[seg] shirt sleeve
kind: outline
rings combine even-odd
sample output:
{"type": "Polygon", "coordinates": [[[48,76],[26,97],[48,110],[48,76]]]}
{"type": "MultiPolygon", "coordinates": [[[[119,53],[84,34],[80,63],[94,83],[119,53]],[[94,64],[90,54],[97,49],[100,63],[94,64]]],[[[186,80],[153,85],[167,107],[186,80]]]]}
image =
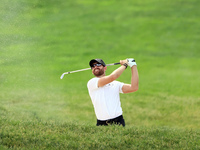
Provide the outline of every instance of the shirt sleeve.
{"type": "Polygon", "coordinates": [[[124,84],[123,82],[118,82],[119,86],[119,92],[122,93],[123,93],[122,88],[124,84]]]}
{"type": "Polygon", "coordinates": [[[94,90],[98,88],[98,82],[99,78],[92,78],[92,79],[88,81],[87,86],[89,90],[94,90]]]}

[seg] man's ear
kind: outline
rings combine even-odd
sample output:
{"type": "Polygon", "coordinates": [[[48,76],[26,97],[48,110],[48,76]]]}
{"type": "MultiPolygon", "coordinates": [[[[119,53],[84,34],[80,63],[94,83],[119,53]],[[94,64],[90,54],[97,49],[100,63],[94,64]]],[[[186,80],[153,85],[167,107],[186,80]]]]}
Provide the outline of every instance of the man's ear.
{"type": "Polygon", "coordinates": [[[105,72],[107,70],[107,66],[105,66],[104,68],[105,72]]]}

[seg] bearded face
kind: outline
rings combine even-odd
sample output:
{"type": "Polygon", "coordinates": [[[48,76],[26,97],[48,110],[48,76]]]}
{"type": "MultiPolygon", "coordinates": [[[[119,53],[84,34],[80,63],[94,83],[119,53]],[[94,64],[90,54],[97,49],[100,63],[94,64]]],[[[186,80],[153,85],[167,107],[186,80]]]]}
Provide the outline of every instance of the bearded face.
{"type": "Polygon", "coordinates": [[[96,67],[98,66],[96,66],[92,68],[92,73],[97,77],[102,76],[104,73],[104,68],[101,64],[101,66],[96,67]]]}

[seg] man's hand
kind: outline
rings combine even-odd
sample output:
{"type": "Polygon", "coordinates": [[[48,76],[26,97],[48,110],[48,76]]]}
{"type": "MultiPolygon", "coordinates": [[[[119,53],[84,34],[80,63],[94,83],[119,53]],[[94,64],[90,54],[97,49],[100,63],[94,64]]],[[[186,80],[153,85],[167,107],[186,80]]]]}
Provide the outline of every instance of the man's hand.
{"type": "Polygon", "coordinates": [[[128,61],[128,65],[131,67],[135,65],[137,65],[134,59],[135,58],[128,58],[127,61],[128,61]]]}
{"type": "Polygon", "coordinates": [[[120,60],[120,64],[122,65],[126,63],[127,64],[128,64],[128,60],[126,59],[124,60],[120,60]]]}

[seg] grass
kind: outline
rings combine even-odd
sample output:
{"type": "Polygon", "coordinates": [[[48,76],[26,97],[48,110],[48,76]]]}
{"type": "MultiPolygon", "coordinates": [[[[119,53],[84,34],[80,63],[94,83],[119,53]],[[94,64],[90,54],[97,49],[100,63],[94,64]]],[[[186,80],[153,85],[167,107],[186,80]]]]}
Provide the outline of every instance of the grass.
{"type": "MultiPolygon", "coordinates": [[[[0,7],[0,45],[0,129],[0,149],[130,149],[199,149],[200,138],[199,121],[200,113],[200,100],[199,96],[200,86],[199,67],[200,61],[199,42],[199,2],[195,0],[160,1],[156,0],[134,1],[127,0],[126,2],[112,0],[92,1],[72,0],[68,1],[36,0],[29,2],[24,0],[10,1],[2,0],[0,7]],[[63,72],[86,68],[90,59],[101,58],[107,63],[117,62],[128,57],[134,57],[138,65],[140,79],[139,90],[135,93],[121,95],[122,108],[126,124],[125,128],[114,126],[96,128],[96,119],[91,101],[86,86],[88,80],[93,77],[91,70],[67,75],[61,81],[60,76],[63,72]]],[[[130,84],[131,73],[128,68],[118,80],[130,84]]],[[[107,74],[111,72],[119,66],[109,66],[107,74]]]]}
{"type": "Polygon", "coordinates": [[[112,126],[95,128],[91,125],[72,123],[57,123],[49,121],[50,122],[31,121],[33,122],[11,122],[5,119],[7,123],[6,126],[2,126],[6,129],[1,133],[1,143],[9,148],[18,149],[107,149],[105,148],[114,149],[199,149],[199,132],[191,130],[186,130],[176,129],[164,127],[151,128],[147,127],[136,127],[134,126],[125,128],[117,126],[112,126]]]}

